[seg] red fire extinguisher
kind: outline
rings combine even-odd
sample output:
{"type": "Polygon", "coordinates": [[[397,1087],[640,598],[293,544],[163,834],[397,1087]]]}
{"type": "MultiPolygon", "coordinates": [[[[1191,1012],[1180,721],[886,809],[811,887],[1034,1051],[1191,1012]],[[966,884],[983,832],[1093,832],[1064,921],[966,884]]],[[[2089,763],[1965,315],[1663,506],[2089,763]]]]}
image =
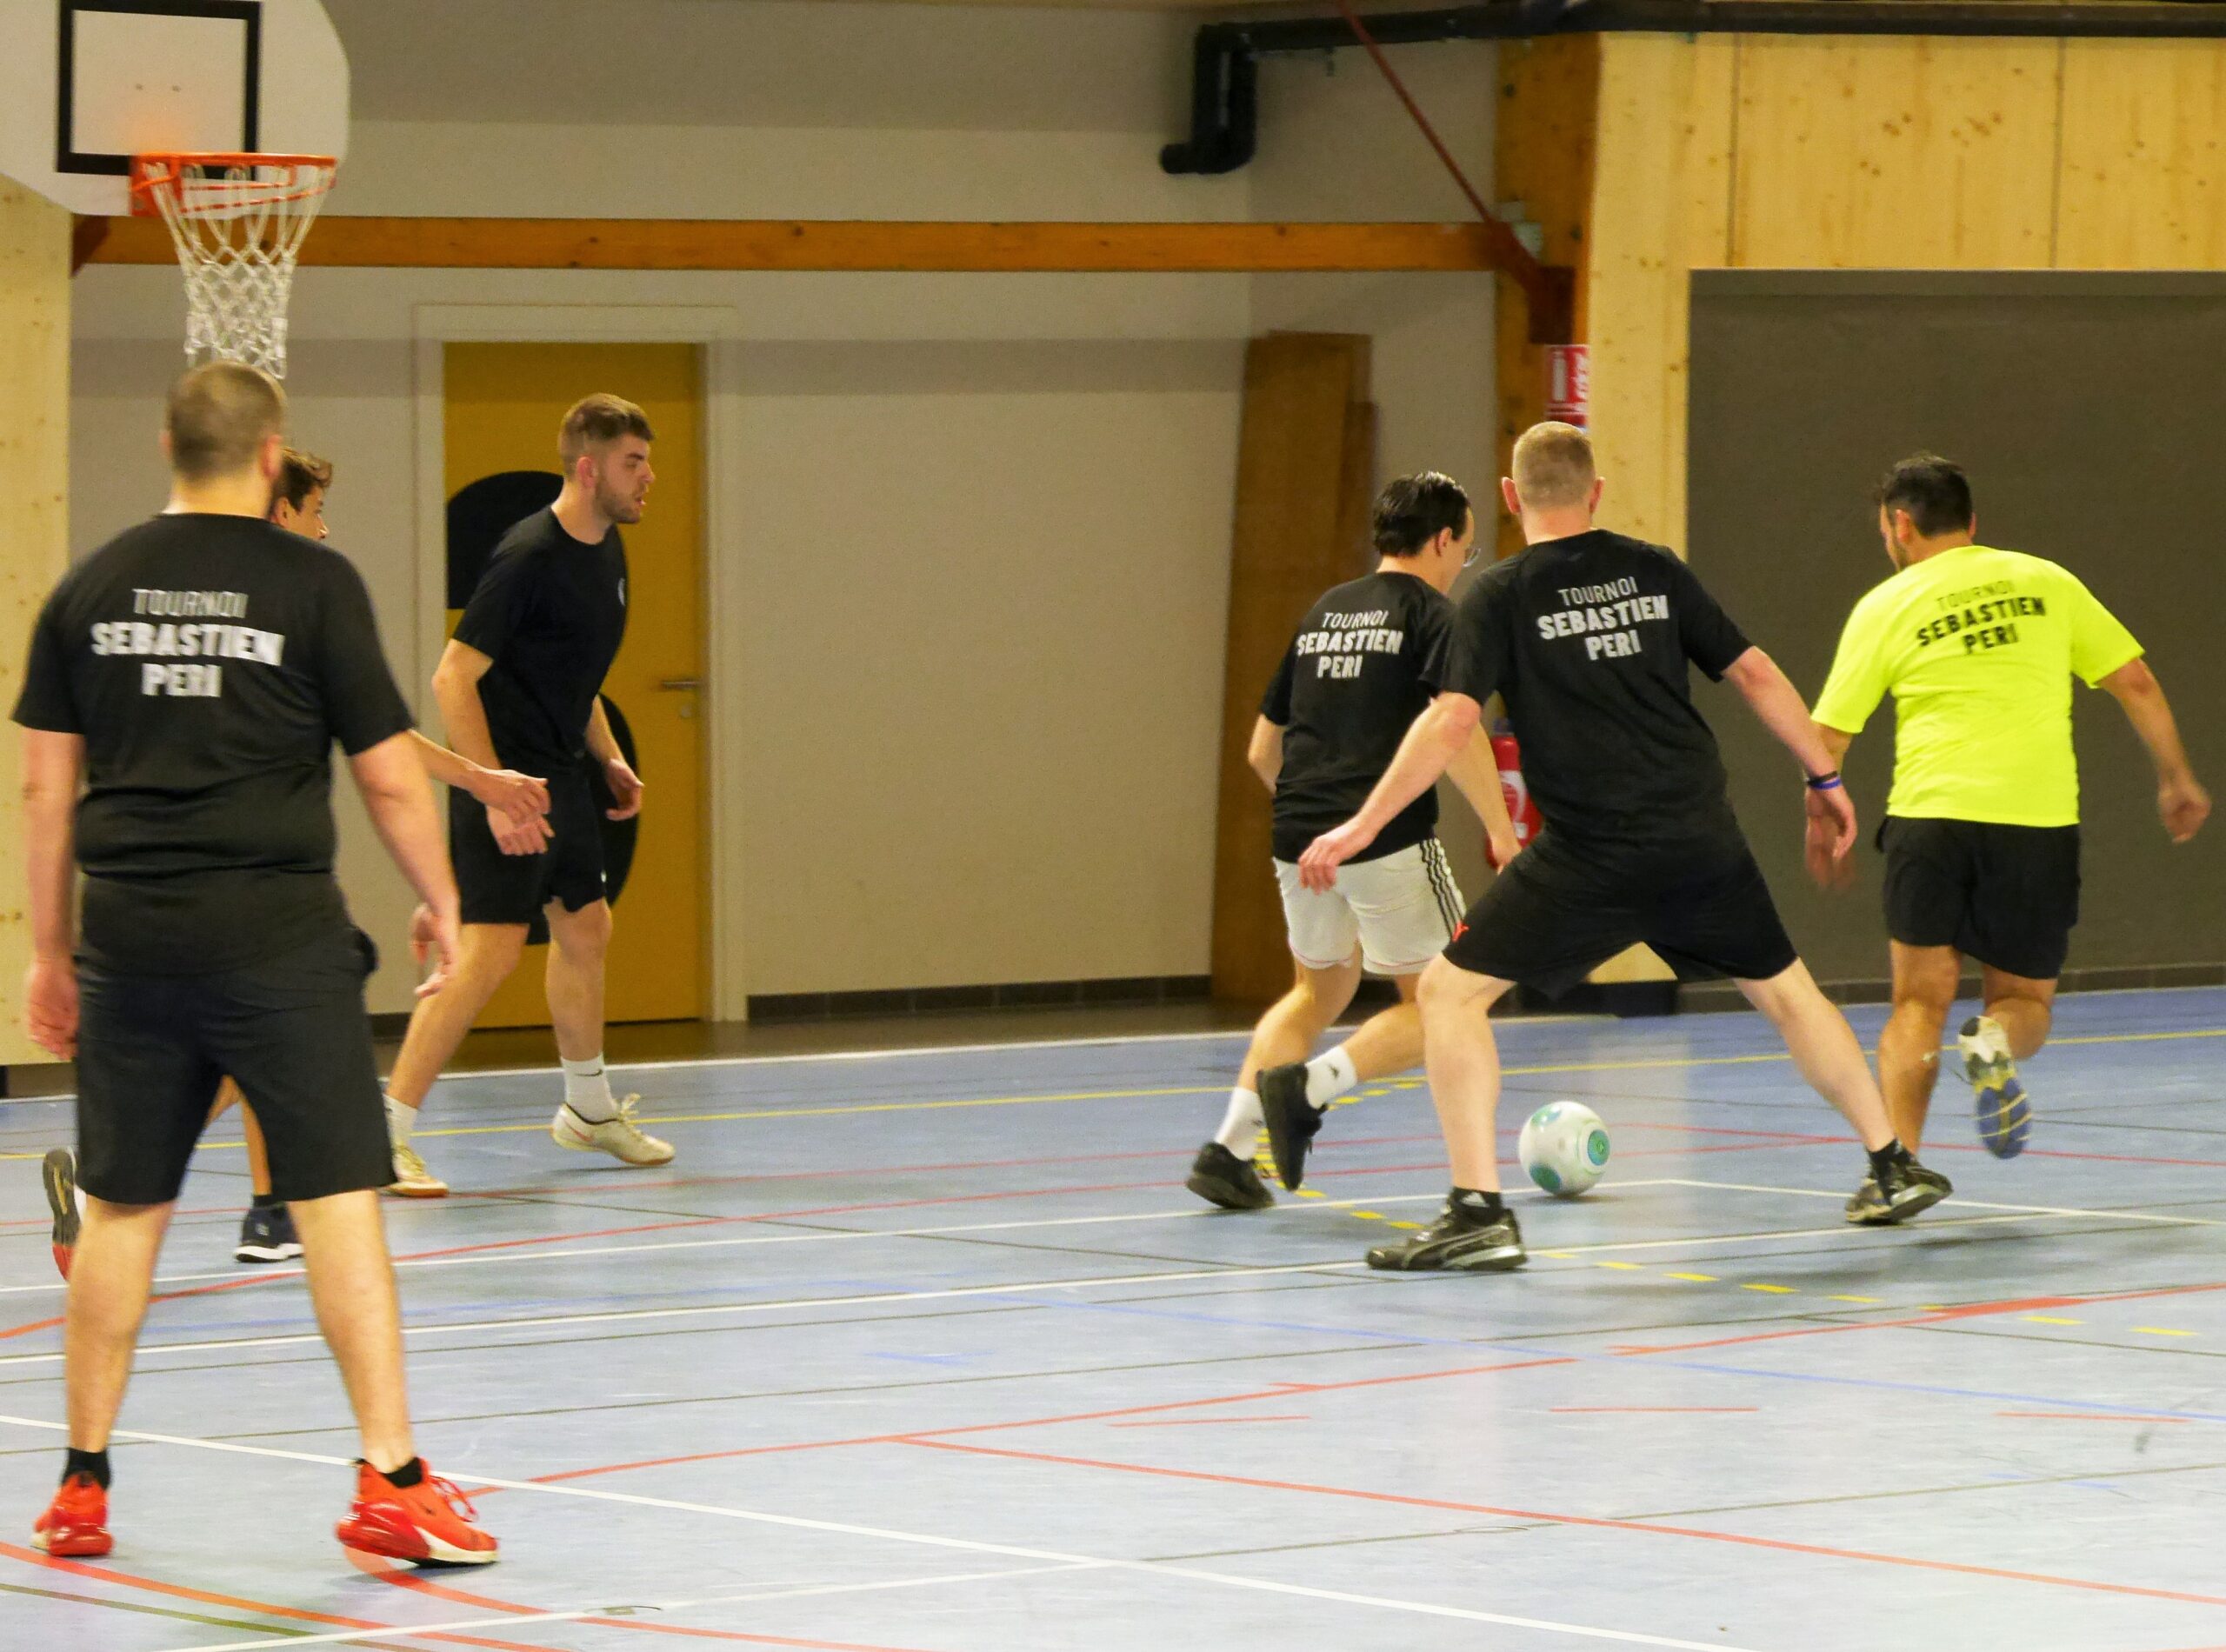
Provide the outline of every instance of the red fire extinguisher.
{"type": "Polygon", "coordinates": [[[1528,849],[1543,829],[1543,822],[1521,772],[1519,743],[1503,723],[1490,737],[1502,788],[1518,849],[1528,849]]]}

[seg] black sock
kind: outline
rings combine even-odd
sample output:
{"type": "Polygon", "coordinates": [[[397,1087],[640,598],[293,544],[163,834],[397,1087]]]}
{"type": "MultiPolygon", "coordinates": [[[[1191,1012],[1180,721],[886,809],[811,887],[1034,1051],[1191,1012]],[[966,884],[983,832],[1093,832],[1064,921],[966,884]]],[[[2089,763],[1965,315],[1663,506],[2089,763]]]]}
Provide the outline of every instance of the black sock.
{"type": "Polygon", "coordinates": [[[287,1202],[274,1194],[258,1194],[254,1195],[252,1200],[253,1207],[257,1209],[269,1209],[282,1207],[287,1202]]]}
{"type": "Polygon", "coordinates": [[[107,1451],[88,1452],[68,1447],[62,1480],[65,1484],[75,1476],[82,1475],[90,1479],[104,1491],[111,1485],[111,1469],[107,1451]]]}
{"type": "Polygon", "coordinates": [[[1883,1181],[1889,1169],[1906,1166],[1913,1162],[1912,1156],[1896,1137],[1882,1148],[1869,1152],[1869,1156],[1873,1177],[1883,1181]]]}
{"type": "Polygon", "coordinates": [[[1452,1189],[1450,1202],[1453,1207],[1463,1215],[1483,1222],[1496,1221],[1504,1217],[1506,1210],[1499,1192],[1456,1188],[1452,1189]]]}
{"type": "Polygon", "coordinates": [[[423,1483],[425,1476],[425,1469],[421,1458],[414,1456],[406,1462],[392,1471],[382,1471],[383,1477],[398,1489],[412,1489],[423,1483]]]}

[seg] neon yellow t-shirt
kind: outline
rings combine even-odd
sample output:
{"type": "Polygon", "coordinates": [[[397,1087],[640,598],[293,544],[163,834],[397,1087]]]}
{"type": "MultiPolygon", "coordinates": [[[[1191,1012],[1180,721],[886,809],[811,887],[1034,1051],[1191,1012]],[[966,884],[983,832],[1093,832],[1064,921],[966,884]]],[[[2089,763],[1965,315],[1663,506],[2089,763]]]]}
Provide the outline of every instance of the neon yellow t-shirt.
{"type": "Polygon", "coordinates": [[[1851,612],[1814,717],[1825,726],[1855,735],[1889,691],[1896,703],[1896,764],[1889,814],[2050,828],[2077,823],[2078,785],[2072,737],[2070,677],[2076,674],[2090,686],[2143,652],[2133,636],[2069,571],[2041,557],[1976,545],[1943,552],[1902,570],[1865,595],[1851,612]]]}

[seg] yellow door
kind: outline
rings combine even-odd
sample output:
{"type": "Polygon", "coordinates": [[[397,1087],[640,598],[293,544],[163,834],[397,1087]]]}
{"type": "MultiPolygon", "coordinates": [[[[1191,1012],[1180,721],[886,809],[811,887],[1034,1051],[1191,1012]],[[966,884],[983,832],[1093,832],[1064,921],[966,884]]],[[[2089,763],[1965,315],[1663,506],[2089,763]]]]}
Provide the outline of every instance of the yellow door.
{"type": "MultiPolygon", "coordinates": [[[[705,1012],[703,700],[693,688],[703,673],[703,565],[701,376],[697,347],[675,344],[450,343],[444,356],[445,487],[449,499],[485,478],[520,472],[547,472],[546,496],[552,497],[562,470],[555,445],[563,412],[583,395],[605,390],[641,404],[657,435],[651,458],[656,476],[641,524],[622,530],[630,568],[627,635],[603,690],[631,728],[646,792],[630,870],[615,907],[616,935],[609,963],[607,1016],[613,1022],[696,1019],[705,1012]]],[[[546,1026],[543,949],[535,947],[478,1021],[485,1027],[546,1026]]],[[[462,595],[451,591],[449,625],[456,624],[462,595]]]]}

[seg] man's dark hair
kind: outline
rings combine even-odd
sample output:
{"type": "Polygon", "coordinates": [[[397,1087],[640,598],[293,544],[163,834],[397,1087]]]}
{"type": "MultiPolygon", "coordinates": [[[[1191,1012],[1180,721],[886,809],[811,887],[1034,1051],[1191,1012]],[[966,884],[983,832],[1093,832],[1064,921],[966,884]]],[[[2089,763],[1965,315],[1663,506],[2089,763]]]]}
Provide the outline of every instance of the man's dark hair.
{"type": "Polygon", "coordinates": [[[1463,488],[1449,476],[1432,471],[1395,479],[1381,490],[1372,510],[1371,527],[1374,547],[1380,555],[1399,557],[1416,556],[1442,530],[1461,535],[1470,515],[1470,502],[1463,488]]]}
{"type": "Polygon", "coordinates": [[[273,510],[278,500],[283,500],[293,510],[300,511],[311,493],[330,490],[334,472],[331,462],[316,455],[288,447],[283,454],[281,472],[274,490],[273,510]]]}
{"type": "Polygon", "coordinates": [[[559,452],[568,469],[591,448],[602,446],[630,435],[650,443],[656,439],[645,412],[636,405],[614,395],[599,393],[583,398],[569,410],[560,428],[559,452]]]}
{"type": "Polygon", "coordinates": [[[1975,507],[1969,479],[1961,467],[1940,456],[1926,453],[1906,457],[1890,469],[1878,486],[1876,501],[1886,512],[1906,511],[1918,534],[1929,537],[1970,528],[1975,519],[1975,507]]]}

